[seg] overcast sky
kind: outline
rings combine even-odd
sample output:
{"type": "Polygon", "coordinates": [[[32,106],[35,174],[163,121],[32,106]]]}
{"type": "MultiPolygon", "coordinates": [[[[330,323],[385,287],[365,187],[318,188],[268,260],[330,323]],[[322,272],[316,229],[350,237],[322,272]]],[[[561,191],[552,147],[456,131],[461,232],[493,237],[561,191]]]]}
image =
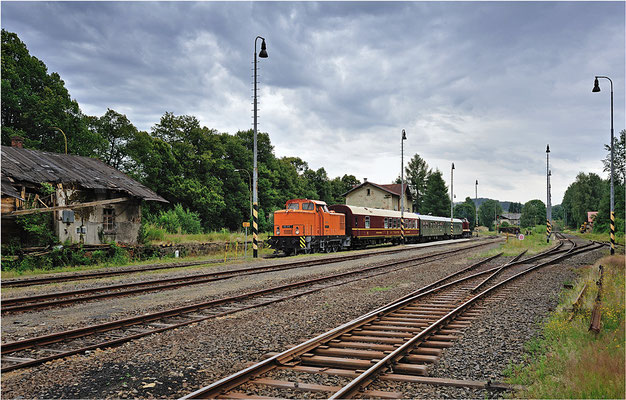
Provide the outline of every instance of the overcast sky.
{"type": "Polygon", "coordinates": [[[615,90],[615,134],[624,129],[625,2],[538,2],[516,3],[484,2],[110,2],[1,2],[1,26],[18,34],[33,55],[45,62],[51,72],[58,72],[85,114],[102,116],[108,107],[124,114],[140,129],[149,131],[165,112],[196,116],[204,126],[229,133],[252,128],[251,90],[254,37],[265,36],[269,57],[259,62],[259,130],[269,133],[277,156],[300,156],[314,169],[324,167],[331,178],[348,174],[380,184],[390,183],[399,175],[401,129],[406,129],[405,162],[418,152],[433,169],[440,168],[449,186],[451,162],[455,163],[454,188],[457,202],[474,195],[475,180],[479,179],[478,196],[524,202],[536,198],[546,201],[546,144],[550,144],[553,205],[561,202],[565,190],[579,171],[602,173],[602,161],[610,134],[610,82],[601,79],[602,93],[591,93],[595,74],[612,77],[615,90]]]}

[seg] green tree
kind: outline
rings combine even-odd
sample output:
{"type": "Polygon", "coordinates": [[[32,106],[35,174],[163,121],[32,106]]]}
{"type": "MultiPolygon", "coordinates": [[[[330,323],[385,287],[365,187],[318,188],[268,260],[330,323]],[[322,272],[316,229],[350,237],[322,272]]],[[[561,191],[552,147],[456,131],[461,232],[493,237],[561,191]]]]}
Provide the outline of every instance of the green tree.
{"type": "Polygon", "coordinates": [[[490,199],[486,199],[481,205],[478,211],[479,213],[479,221],[480,225],[485,226],[492,230],[492,226],[494,223],[496,215],[501,215],[503,210],[501,205],[499,201],[490,199]]]}
{"type": "Polygon", "coordinates": [[[463,218],[467,219],[470,225],[470,230],[473,230],[475,225],[475,209],[473,205],[466,202],[464,202],[455,206],[454,207],[454,218],[464,219],[463,218]]]}
{"type": "Polygon", "coordinates": [[[106,141],[106,145],[96,149],[96,154],[101,160],[114,168],[127,172],[128,152],[127,147],[129,142],[134,139],[138,132],[137,128],[130,122],[126,116],[108,108],[107,111],[101,118],[93,117],[86,117],[87,124],[90,131],[101,137],[106,141]]]}
{"type": "MultiPolygon", "coordinates": [[[[424,159],[423,159],[416,153],[411,159],[405,169],[405,178],[410,188],[413,199],[413,212],[420,213],[424,213],[423,204],[425,199],[427,182],[429,177],[432,173],[432,171],[428,166],[424,159]]],[[[396,183],[401,183],[399,177],[396,183]]]]}
{"type": "MultiPolygon", "coordinates": [[[[615,137],[614,140],[614,184],[624,184],[626,176],[626,130],[622,130],[619,134],[619,138],[615,137]]],[[[606,157],[603,161],[604,167],[603,172],[609,172],[609,179],[610,177],[610,170],[611,160],[610,151],[611,149],[609,145],[604,145],[605,149],[608,153],[606,157]]]]}
{"type": "Polygon", "coordinates": [[[466,197],[464,202],[455,206],[454,207],[454,217],[457,218],[462,218],[460,219],[466,218],[470,225],[470,229],[473,230],[476,223],[476,208],[471,198],[466,197]]]}
{"type": "MultiPolygon", "coordinates": [[[[593,228],[594,232],[608,232],[610,228],[610,183],[607,179],[605,185],[606,187],[599,205],[598,213],[595,219],[593,228]]],[[[624,201],[625,197],[625,189],[624,184],[616,184],[614,187],[614,200],[615,222],[615,228],[616,232],[625,232],[625,205],[624,201]]]]}
{"type": "Polygon", "coordinates": [[[534,199],[529,201],[525,203],[522,209],[522,213],[520,221],[520,226],[525,228],[526,227],[532,227],[537,225],[541,225],[546,223],[546,218],[547,216],[545,203],[538,199],[534,199]]]}
{"type": "Polygon", "coordinates": [[[517,202],[513,202],[511,203],[510,203],[508,211],[510,213],[521,213],[522,211],[523,206],[521,203],[517,202]]]}
{"type": "Polygon", "coordinates": [[[605,182],[596,174],[592,173],[586,174],[581,172],[577,176],[575,181],[569,186],[564,195],[562,204],[567,215],[567,219],[569,227],[577,228],[587,220],[587,212],[592,211],[598,211],[600,206],[600,201],[608,187],[605,182]]]}
{"type": "Polygon", "coordinates": [[[422,205],[422,214],[446,217],[450,217],[450,200],[447,187],[443,179],[441,171],[437,170],[431,173],[428,177],[422,205]]]}
{"type": "Polygon", "coordinates": [[[24,147],[62,153],[65,146],[63,136],[54,127],[61,129],[67,137],[68,145],[68,153],[89,156],[93,156],[105,143],[104,139],[96,133],[90,132],[87,128],[84,117],[76,101],[72,100],[60,77],[57,73],[48,74],[46,65],[40,60],[30,55],[26,46],[15,34],[2,29],[1,72],[2,78],[1,82],[2,102],[1,106],[2,144],[9,145],[12,136],[16,135],[24,138],[24,147]]]}
{"type": "Polygon", "coordinates": [[[555,220],[563,220],[564,218],[564,210],[562,205],[560,204],[552,206],[552,219],[555,220]]]}

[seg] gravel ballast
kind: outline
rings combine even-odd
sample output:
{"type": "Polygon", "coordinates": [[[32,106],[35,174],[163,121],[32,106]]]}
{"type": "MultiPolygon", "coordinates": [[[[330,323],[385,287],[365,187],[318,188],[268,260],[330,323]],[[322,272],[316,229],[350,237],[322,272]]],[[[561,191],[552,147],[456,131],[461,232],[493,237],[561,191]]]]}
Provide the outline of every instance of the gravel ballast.
{"type": "MultiPolygon", "coordinates": [[[[359,316],[475,261],[466,259],[467,254],[478,254],[485,251],[485,247],[460,255],[318,292],[307,296],[149,336],[112,349],[106,349],[51,362],[37,367],[5,373],[2,377],[2,395],[6,398],[173,398],[182,396],[243,368],[251,361],[260,361],[267,352],[281,351],[359,316]]],[[[520,360],[524,342],[537,333],[538,323],[554,306],[563,281],[572,277],[575,261],[584,257],[584,263],[591,263],[601,252],[594,255],[578,256],[563,264],[547,268],[529,278],[533,289],[522,291],[512,305],[504,301],[487,311],[466,330],[462,338],[444,352],[444,358],[431,370],[431,375],[461,379],[502,380],[501,372],[511,360],[520,360]],[[504,338],[516,333],[520,339],[512,345],[504,338]],[[503,328],[497,327],[499,315],[507,315],[503,328]],[[507,345],[499,345],[497,338],[506,341],[507,345]],[[481,347],[478,343],[489,343],[489,348],[481,347]]],[[[481,392],[421,385],[404,385],[407,397],[485,397],[481,392]]],[[[88,303],[74,307],[47,311],[47,321],[55,321],[62,313],[92,315],[104,313],[102,303],[88,303]]],[[[162,295],[173,304],[204,297],[206,293],[197,294],[200,286],[144,296],[162,295]]],[[[134,297],[109,301],[124,303],[127,311],[140,313],[155,307],[149,299],[136,302],[134,297]]],[[[261,275],[256,275],[256,281],[224,288],[225,292],[236,292],[252,286],[266,284],[261,275]]],[[[288,271],[283,271],[279,277],[267,280],[272,286],[277,280],[302,278],[295,270],[296,276],[286,277],[288,271]]],[[[68,317],[68,321],[54,323],[55,328],[75,323],[74,317],[68,317]]],[[[396,391],[403,385],[393,384],[389,388],[396,391]]],[[[27,318],[25,313],[11,318],[27,318]]],[[[37,313],[28,313],[34,321],[37,313]]],[[[3,341],[5,333],[5,321],[3,321],[3,341]]],[[[160,305],[169,304],[165,298],[160,305]]],[[[315,273],[329,273],[324,269],[315,273]]]]}

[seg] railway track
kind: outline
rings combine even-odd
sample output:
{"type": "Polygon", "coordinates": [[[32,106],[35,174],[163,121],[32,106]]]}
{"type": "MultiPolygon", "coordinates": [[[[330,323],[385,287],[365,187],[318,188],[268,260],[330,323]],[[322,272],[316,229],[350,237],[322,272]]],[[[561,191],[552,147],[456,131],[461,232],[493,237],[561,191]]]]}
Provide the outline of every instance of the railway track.
{"type": "MultiPolygon", "coordinates": [[[[41,278],[13,279],[2,280],[2,287],[19,287],[39,285],[72,281],[94,279],[106,277],[124,275],[149,271],[180,268],[203,265],[222,263],[222,260],[213,260],[209,261],[191,261],[187,262],[162,264],[130,268],[66,275],[39,277],[41,278]]],[[[391,254],[410,250],[414,248],[388,249],[387,250],[347,255],[321,258],[314,260],[299,261],[291,264],[297,264],[300,266],[306,266],[317,265],[329,262],[338,262],[378,255],[391,254]]],[[[280,267],[280,264],[275,264],[266,268],[280,267]]],[[[441,243],[443,245],[455,244],[459,242],[441,243]]]]}
{"type": "MultiPolygon", "coordinates": [[[[183,399],[206,398],[303,398],[305,392],[319,393],[321,397],[334,399],[362,397],[367,398],[402,398],[404,394],[386,390],[385,382],[433,383],[462,385],[466,383],[427,377],[428,365],[438,360],[444,347],[449,347],[460,333],[460,329],[467,327],[486,307],[486,300],[496,301],[514,289],[519,278],[546,265],[561,261],[573,255],[601,247],[596,244],[579,247],[570,241],[567,249],[556,248],[523,260],[514,260],[497,267],[467,274],[452,281],[446,280],[428,286],[281,353],[272,355],[267,359],[187,395],[183,399]]],[[[507,387],[499,384],[500,390],[507,387]]]]}
{"type": "MultiPolygon", "coordinates": [[[[451,250],[439,252],[418,257],[371,266],[358,270],[329,275],[233,296],[118,320],[6,343],[1,346],[1,373],[38,364],[91,350],[118,345],[138,338],[206,320],[278,302],[312,293],[317,291],[384,274],[446,257],[481,246],[492,244],[492,242],[486,242],[451,250]]],[[[478,266],[491,259],[486,259],[470,267],[478,266]]]]}
{"type": "MultiPolygon", "coordinates": [[[[151,280],[123,284],[109,285],[91,288],[20,297],[2,299],[0,311],[4,314],[34,310],[59,306],[69,305],[74,303],[115,297],[126,296],[199,284],[203,284],[235,277],[307,267],[335,262],[351,260],[371,256],[371,254],[364,255],[358,254],[346,256],[303,261],[248,268],[244,268],[212,273],[196,274],[180,277],[151,280]]],[[[391,254],[405,251],[405,249],[393,249],[381,253],[386,254],[391,254]]],[[[470,249],[477,245],[464,247],[470,249]]]]}

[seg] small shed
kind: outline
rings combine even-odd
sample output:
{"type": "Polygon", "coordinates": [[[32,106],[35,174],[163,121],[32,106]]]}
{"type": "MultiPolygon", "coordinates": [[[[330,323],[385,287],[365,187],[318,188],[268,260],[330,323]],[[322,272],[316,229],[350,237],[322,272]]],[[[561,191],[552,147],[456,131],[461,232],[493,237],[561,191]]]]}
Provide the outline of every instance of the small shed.
{"type": "Polygon", "coordinates": [[[95,244],[110,242],[136,243],[141,225],[141,201],[168,202],[148,188],[119,171],[94,158],[24,149],[19,142],[15,147],[1,146],[2,232],[2,243],[9,242],[17,233],[16,216],[48,212],[53,214],[52,228],[60,242],[95,244]]]}

